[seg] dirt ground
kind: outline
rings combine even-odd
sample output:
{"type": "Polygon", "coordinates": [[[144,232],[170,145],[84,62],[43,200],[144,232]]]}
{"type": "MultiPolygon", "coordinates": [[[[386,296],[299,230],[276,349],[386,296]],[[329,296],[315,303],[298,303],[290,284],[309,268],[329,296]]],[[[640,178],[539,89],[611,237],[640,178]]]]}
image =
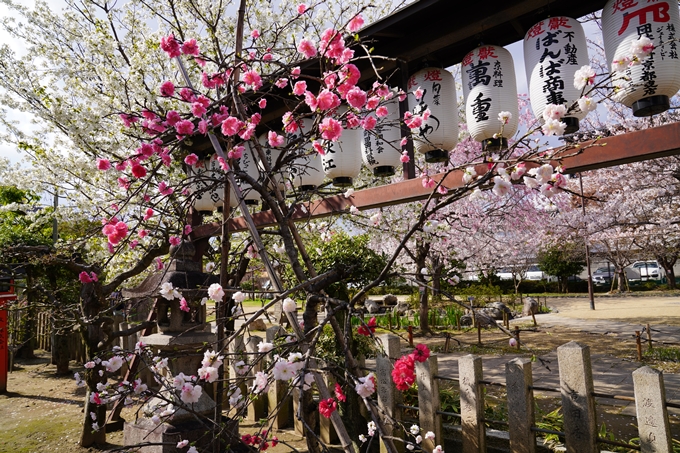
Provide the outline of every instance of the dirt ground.
{"type": "MultiPolygon", "coordinates": [[[[84,449],[77,446],[82,416],[84,393],[76,388],[73,376],[59,377],[54,376],[55,367],[49,364],[49,354],[42,352],[36,360],[19,362],[9,376],[8,393],[0,396],[0,453],[68,452],[81,453],[97,450],[84,449]]],[[[596,311],[590,311],[588,299],[580,298],[562,298],[548,299],[548,305],[559,311],[560,316],[587,319],[609,319],[642,323],[680,325],[680,297],[599,297],[595,299],[596,311]]],[[[606,353],[629,360],[634,360],[635,352],[633,340],[625,341],[605,335],[590,335],[568,329],[555,327],[548,329],[540,328],[535,332],[522,332],[522,339],[525,346],[534,354],[544,354],[569,341],[575,340],[591,345],[591,353],[606,353]]],[[[507,344],[507,337],[492,331],[483,331],[483,347],[476,346],[477,334],[475,330],[453,336],[461,343],[452,340],[450,349],[467,350],[477,353],[513,353],[507,344]]],[[[441,351],[445,342],[443,334],[430,337],[418,337],[417,342],[424,342],[441,351]]],[[[104,448],[111,449],[122,446],[122,432],[115,432],[107,435],[108,445],[104,448]]],[[[290,431],[276,434],[301,447],[301,438],[290,431]]],[[[680,372],[677,364],[649,363],[668,372],[680,372]]],[[[284,445],[279,445],[273,452],[287,452],[292,450],[284,445]]],[[[82,371],[82,367],[72,361],[72,371],[82,371]]]]}

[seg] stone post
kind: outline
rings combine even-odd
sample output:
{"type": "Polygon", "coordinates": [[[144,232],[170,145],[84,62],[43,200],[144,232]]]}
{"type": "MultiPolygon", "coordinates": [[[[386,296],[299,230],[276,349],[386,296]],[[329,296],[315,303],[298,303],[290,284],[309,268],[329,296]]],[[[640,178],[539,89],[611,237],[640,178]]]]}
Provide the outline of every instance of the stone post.
{"type": "Polygon", "coordinates": [[[506,378],[508,413],[509,424],[510,450],[514,453],[535,453],[536,449],[535,433],[530,430],[535,423],[533,390],[529,387],[533,385],[531,361],[527,359],[516,358],[506,364],[506,378]]]}
{"type": "Polygon", "coordinates": [[[483,376],[482,371],[482,361],[481,357],[471,355],[467,355],[458,359],[459,369],[460,403],[462,432],[463,436],[462,441],[462,453],[480,453],[486,451],[486,432],[483,420],[484,412],[483,390],[481,382],[483,376]]]}
{"type": "MultiPolygon", "coordinates": [[[[385,349],[385,356],[379,355],[376,359],[376,368],[377,386],[378,404],[380,408],[385,415],[384,426],[386,436],[390,436],[403,438],[403,433],[396,421],[401,420],[401,410],[397,405],[402,403],[402,394],[396,388],[392,379],[393,360],[397,359],[401,355],[400,341],[399,337],[391,334],[379,335],[379,337],[385,349]]],[[[403,451],[403,442],[395,441],[394,444],[400,451],[403,451]]],[[[380,447],[380,453],[386,453],[387,449],[381,440],[380,447]]]]}
{"type": "MultiPolygon", "coordinates": [[[[290,421],[292,414],[292,399],[290,395],[287,391],[287,383],[276,379],[270,386],[267,397],[268,401],[268,414],[273,415],[271,422],[274,429],[281,429],[289,426],[290,421]]],[[[266,334],[266,341],[272,343],[280,334],[286,332],[279,326],[274,326],[267,329],[266,334]]]]}
{"type": "Polygon", "coordinates": [[[665,389],[663,375],[660,371],[646,366],[636,370],[632,373],[633,379],[640,444],[642,453],[673,453],[668,414],[665,402],[665,389]]]}
{"type": "MultiPolygon", "coordinates": [[[[248,362],[250,366],[249,374],[254,377],[257,372],[262,370],[262,361],[257,361],[258,345],[262,342],[262,338],[258,336],[250,336],[246,342],[246,350],[248,353],[248,362]]],[[[248,407],[246,419],[251,422],[256,422],[265,417],[266,399],[261,394],[260,396],[253,398],[248,407]]]]}
{"type": "Polygon", "coordinates": [[[431,430],[435,435],[434,441],[425,439],[422,443],[422,448],[429,453],[434,449],[436,445],[443,445],[443,440],[442,419],[440,412],[439,382],[435,377],[438,373],[438,363],[436,355],[432,355],[424,362],[416,362],[416,375],[418,390],[419,421],[421,430],[425,433],[431,430]]]}
{"type": "Polygon", "coordinates": [[[573,341],[557,348],[565,436],[566,453],[598,453],[597,442],[598,435],[592,374],[589,346],[583,346],[573,341]]]}

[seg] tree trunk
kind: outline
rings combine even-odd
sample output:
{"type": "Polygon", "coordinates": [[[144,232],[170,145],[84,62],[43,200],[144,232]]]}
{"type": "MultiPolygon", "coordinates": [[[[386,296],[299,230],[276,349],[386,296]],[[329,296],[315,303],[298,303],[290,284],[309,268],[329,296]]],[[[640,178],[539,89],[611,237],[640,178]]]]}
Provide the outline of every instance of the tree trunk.
{"type": "Polygon", "coordinates": [[[657,260],[666,273],[667,282],[669,289],[676,289],[675,276],[673,267],[677,261],[678,258],[677,255],[673,255],[669,256],[656,256],[657,260]]]}
{"type": "Polygon", "coordinates": [[[429,252],[430,245],[427,241],[425,243],[418,241],[416,245],[416,254],[415,258],[416,270],[416,280],[419,286],[419,305],[420,329],[422,333],[430,333],[429,319],[428,288],[427,290],[425,278],[422,272],[426,265],[426,259],[429,252]]]}
{"type": "Polygon", "coordinates": [[[69,366],[70,356],[69,343],[70,335],[67,335],[62,332],[57,331],[53,337],[52,352],[54,363],[57,367],[56,373],[58,376],[62,376],[70,374],[69,366]]]}

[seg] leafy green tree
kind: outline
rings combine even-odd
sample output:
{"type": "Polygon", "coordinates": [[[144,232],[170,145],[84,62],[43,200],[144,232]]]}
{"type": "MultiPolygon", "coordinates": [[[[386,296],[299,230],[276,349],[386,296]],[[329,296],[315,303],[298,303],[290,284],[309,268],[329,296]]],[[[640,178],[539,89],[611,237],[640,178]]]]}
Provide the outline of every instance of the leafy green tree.
{"type": "Polygon", "coordinates": [[[576,244],[571,243],[567,244],[556,245],[540,251],[538,255],[538,263],[540,270],[549,275],[556,276],[559,280],[560,292],[568,292],[567,283],[569,277],[581,273],[585,266],[585,259],[583,249],[576,244]]]}

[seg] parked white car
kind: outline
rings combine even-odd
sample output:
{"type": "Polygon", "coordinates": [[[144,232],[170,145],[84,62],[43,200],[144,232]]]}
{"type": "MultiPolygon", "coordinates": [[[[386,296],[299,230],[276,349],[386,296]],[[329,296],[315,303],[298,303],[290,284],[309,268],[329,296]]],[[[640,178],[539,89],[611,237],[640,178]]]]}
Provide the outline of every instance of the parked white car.
{"type": "Polygon", "coordinates": [[[657,261],[653,260],[647,261],[637,261],[630,266],[636,273],[636,277],[639,273],[639,278],[641,281],[654,280],[659,280],[663,278],[664,274],[663,270],[657,261]]]}
{"type": "Polygon", "coordinates": [[[550,282],[557,281],[556,277],[548,275],[541,270],[538,265],[531,265],[527,270],[525,278],[528,280],[546,280],[550,282]]]}

